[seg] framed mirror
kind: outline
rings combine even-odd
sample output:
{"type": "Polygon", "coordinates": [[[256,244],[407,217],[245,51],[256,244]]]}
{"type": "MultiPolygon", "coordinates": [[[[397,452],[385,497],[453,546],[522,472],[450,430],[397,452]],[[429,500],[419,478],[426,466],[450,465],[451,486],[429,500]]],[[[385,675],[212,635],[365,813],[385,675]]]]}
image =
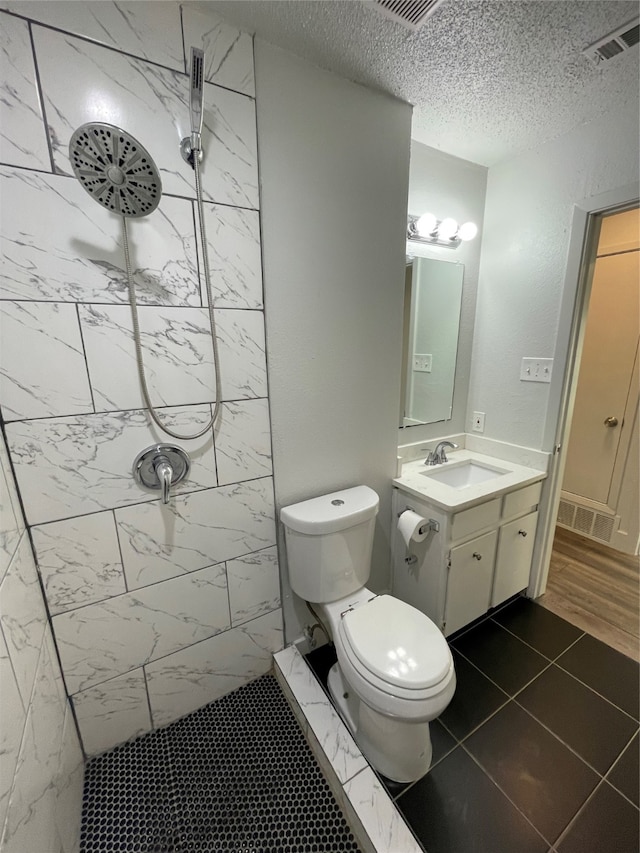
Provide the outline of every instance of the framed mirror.
{"type": "Polygon", "coordinates": [[[407,257],[405,280],[403,351],[401,394],[400,427],[451,420],[464,271],[464,264],[421,257],[407,257]]]}

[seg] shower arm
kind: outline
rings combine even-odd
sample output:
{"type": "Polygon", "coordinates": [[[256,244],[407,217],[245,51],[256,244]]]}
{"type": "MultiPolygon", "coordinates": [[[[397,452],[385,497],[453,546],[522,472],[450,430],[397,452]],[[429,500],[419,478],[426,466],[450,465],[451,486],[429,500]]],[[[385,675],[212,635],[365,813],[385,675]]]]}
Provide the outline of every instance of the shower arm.
{"type": "Polygon", "coordinates": [[[195,433],[187,435],[179,433],[166,426],[160,418],[151,401],[146,378],[142,353],[137,301],[130,257],[127,222],[126,217],[122,216],[123,232],[123,243],[133,328],[137,368],[143,397],[150,416],[156,425],[167,434],[178,440],[190,440],[202,437],[214,426],[219,414],[222,393],[219,363],[219,356],[208,254],[204,217],[204,207],[200,171],[200,157],[194,157],[192,165],[194,169],[198,215],[208,307],[209,322],[214,360],[215,386],[215,403],[211,419],[202,429],[195,433]]]}

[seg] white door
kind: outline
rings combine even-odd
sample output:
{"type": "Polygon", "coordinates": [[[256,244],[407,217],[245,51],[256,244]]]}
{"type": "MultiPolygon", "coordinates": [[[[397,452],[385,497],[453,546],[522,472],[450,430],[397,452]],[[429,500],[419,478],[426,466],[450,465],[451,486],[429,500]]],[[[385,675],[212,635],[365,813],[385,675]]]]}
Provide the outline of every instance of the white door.
{"type": "Polygon", "coordinates": [[[587,322],[563,485],[563,491],[607,506],[617,456],[624,413],[631,387],[635,354],[638,346],[640,305],[639,294],[639,264],[640,254],[637,250],[598,258],[596,262],[587,322]]]}

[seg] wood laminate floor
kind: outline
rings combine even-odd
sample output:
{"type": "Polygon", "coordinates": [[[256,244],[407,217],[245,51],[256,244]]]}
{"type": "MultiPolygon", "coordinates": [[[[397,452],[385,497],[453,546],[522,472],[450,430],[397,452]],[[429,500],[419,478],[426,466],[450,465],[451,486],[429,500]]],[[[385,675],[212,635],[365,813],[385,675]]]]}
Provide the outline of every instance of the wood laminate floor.
{"type": "Polygon", "coordinates": [[[636,661],[640,660],[640,558],[622,553],[557,526],[546,592],[536,602],[636,661]]]}

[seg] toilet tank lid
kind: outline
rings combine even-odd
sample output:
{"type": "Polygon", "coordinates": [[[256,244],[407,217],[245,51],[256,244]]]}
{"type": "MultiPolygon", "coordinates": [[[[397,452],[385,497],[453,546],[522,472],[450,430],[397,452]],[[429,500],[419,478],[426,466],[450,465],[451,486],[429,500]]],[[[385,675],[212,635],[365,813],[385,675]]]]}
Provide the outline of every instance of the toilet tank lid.
{"type": "Polygon", "coordinates": [[[296,532],[311,535],[319,535],[336,532],[375,517],[379,507],[379,498],[376,492],[367,486],[357,486],[301,502],[281,509],[280,518],[286,527],[296,532]]]}

